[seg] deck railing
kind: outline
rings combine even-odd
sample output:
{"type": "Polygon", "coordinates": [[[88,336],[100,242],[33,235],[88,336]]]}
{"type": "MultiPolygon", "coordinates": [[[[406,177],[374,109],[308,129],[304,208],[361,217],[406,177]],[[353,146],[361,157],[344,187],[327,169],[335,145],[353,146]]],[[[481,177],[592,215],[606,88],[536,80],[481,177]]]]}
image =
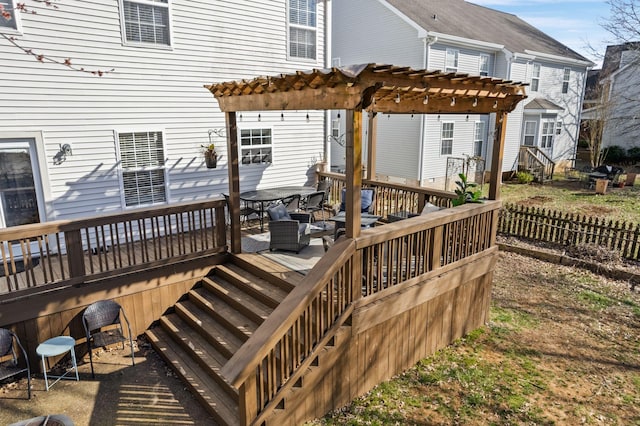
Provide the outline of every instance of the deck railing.
{"type": "Polygon", "coordinates": [[[458,265],[466,259],[479,254],[495,245],[495,218],[500,207],[500,201],[489,201],[482,204],[469,204],[365,230],[356,240],[344,239],[337,242],[224,366],[221,372],[240,392],[240,406],[241,424],[261,424],[277,407],[285,394],[298,380],[349,317],[356,301],[364,297],[383,297],[386,291],[396,291],[400,285],[411,285],[458,265]]]}
{"type": "MultiPolygon", "coordinates": [[[[396,184],[372,180],[363,180],[362,186],[365,188],[371,188],[375,189],[374,209],[375,214],[385,217],[390,213],[404,211],[419,214],[426,201],[441,207],[452,207],[451,200],[456,197],[455,193],[429,188],[396,184]]],[[[346,178],[344,174],[321,172],[317,174],[319,179],[329,179],[331,184],[328,203],[331,205],[339,205],[341,202],[341,196],[342,190],[346,185],[346,178]]]]}
{"type": "Polygon", "coordinates": [[[555,162],[542,150],[536,146],[521,146],[520,148],[518,160],[518,170],[527,170],[531,172],[539,179],[540,183],[543,183],[547,180],[551,180],[553,176],[555,167],[555,162]]]}
{"type": "Polygon", "coordinates": [[[0,274],[0,300],[50,289],[136,271],[226,251],[224,200],[214,200],[138,210],[83,219],[58,221],[12,227],[0,231],[0,274]]]}

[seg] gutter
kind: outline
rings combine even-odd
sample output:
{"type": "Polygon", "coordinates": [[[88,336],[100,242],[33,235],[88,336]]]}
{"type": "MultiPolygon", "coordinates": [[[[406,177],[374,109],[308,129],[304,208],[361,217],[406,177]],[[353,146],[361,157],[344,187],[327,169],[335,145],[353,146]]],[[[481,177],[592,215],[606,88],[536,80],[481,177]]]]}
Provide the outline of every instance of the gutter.
{"type": "MultiPolygon", "coordinates": [[[[331,68],[332,62],[332,5],[331,0],[324,0],[325,8],[325,17],[324,21],[325,31],[325,49],[324,68],[327,69],[331,68]]],[[[326,165],[325,171],[331,171],[331,145],[329,136],[331,131],[331,110],[326,110],[325,112],[324,129],[323,154],[326,165]]]]}
{"type": "Polygon", "coordinates": [[[595,66],[595,63],[587,60],[581,60],[569,58],[562,56],[545,53],[533,51],[525,49],[525,54],[532,55],[536,58],[544,59],[552,62],[556,62],[566,64],[570,64],[592,68],[595,66]]]}

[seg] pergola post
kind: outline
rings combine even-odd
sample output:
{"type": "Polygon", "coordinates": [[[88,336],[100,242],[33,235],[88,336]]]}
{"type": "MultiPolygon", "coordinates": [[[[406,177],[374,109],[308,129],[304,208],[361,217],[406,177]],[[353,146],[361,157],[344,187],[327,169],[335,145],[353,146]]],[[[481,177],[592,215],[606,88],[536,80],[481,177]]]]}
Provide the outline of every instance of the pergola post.
{"type": "Polygon", "coordinates": [[[500,188],[502,180],[502,169],[505,138],[507,119],[507,112],[501,111],[496,114],[494,138],[492,154],[491,169],[489,196],[489,200],[500,200],[500,188]]]}
{"type": "Polygon", "coordinates": [[[345,206],[345,229],[347,238],[356,238],[360,235],[361,212],[361,195],[362,173],[362,110],[346,110],[346,183],[345,206]]]}
{"type": "Polygon", "coordinates": [[[241,237],[240,208],[239,161],[237,141],[237,129],[236,112],[225,112],[227,143],[228,173],[229,183],[229,214],[231,222],[230,227],[230,232],[231,242],[230,249],[231,253],[241,253],[241,237]]]}
{"type": "Polygon", "coordinates": [[[367,160],[367,166],[366,170],[367,174],[367,179],[374,180],[376,176],[376,165],[377,133],[377,112],[370,112],[369,115],[368,125],[368,129],[367,160]]]}

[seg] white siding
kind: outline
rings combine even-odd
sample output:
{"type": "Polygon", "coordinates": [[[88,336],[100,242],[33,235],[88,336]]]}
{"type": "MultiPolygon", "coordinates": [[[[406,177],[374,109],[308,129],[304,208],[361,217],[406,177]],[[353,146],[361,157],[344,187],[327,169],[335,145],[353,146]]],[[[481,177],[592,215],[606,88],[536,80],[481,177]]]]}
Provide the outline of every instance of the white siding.
{"type": "Polygon", "coordinates": [[[418,115],[413,116],[409,115],[393,115],[389,116],[380,114],[378,118],[377,153],[376,171],[379,174],[411,179],[416,179],[418,175],[420,148],[418,143],[420,132],[421,117],[418,115]]]}
{"type": "Polygon", "coordinates": [[[640,147],[640,73],[638,73],[638,64],[629,64],[615,76],[611,86],[610,97],[612,101],[610,114],[610,118],[606,126],[603,141],[604,146],[611,146],[616,145],[628,149],[634,147],[640,147]]]}
{"type": "MultiPolygon", "coordinates": [[[[216,137],[217,151],[221,156],[217,169],[206,169],[199,145],[208,143],[207,129],[224,128],[224,118],[214,98],[202,85],[210,83],[324,66],[324,2],[318,2],[317,61],[287,60],[286,0],[238,1],[171,0],[172,42],[171,49],[123,46],[117,1],[86,0],[60,4],[58,9],[40,8],[37,14],[22,14],[22,46],[62,59],[70,57],[74,65],[88,69],[115,70],[101,77],[69,70],[56,64],[40,63],[0,39],[0,135],[42,131],[47,168],[40,173],[50,184],[48,220],[91,215],[97,213],[122,209],[114,131],[163,130],[170,202],[184,201],[217,196],[228,190],[226,142],[216,137]],[[71,145],[73,154],[62,164],[54,166],[52,159],[64,142],[71,145]]],[[[261,169],[242,168],[241,185],[245,188],[283,184],[305,184],[309,178],[309,162],[323,150],[323,114],[312,110],[308,122],[305,111],[286,113],[284,122],[278,113],[263,113],[259,125],[274,128],[274,159],[272,165],[261,169]]],[[[257,112],[245,118],[241,125],[257,118],[257,112]]]]}
{"type": "Polygon", "coordinates": [[[496,56],[494,52],[480,50],[448,45],[440,43],[436,43],[430,47],[429,60],[429,69],[436,69],[444,71],[446,68],[446,49],[453,49],[458,50],[459,54],[458,59],[458,68],[457,72],[462,73],[467,73],[473,75],[479,75],[480,58],[481,54],[489,56],[489,76],[495,75],[496,63],[496,56]]]}

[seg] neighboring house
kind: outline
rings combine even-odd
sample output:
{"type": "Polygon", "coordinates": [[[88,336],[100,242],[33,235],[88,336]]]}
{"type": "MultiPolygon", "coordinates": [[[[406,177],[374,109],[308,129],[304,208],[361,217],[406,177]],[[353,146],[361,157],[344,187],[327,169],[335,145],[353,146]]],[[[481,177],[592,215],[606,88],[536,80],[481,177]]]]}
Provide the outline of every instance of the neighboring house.
{"type": "MultiPolygon", "coordinates": [[[[0,33],[18,39],[21,46],[63,61],[67,58],[79,69],[110,71],[100,77],[29,56],[5,39],[0,40],[0,227],[84,216],[214,197],[228,191],[228,158],[224,116],[204,84],[325,67],[325,42],[326,3],[322,0],[295,0],[194,2],[183,0],[62,1],[56,9],[32,2],[37,14],[12,12],[17,0],[0,0],[13,19],[0,19],[0,33]],[[206,169],[201,146],[214,142],[219,156],[216,169],[206,169]]],[[[278,111],[239,115],[241,189],[289,184],[302,185],[312,178],[312,165],[323,151],[325,140],[325,114],[318,111],[295,111],[282,114],[278,111]]]]}
{"type": "MultiPolygon", "coordinates": [[[[333,5],[332,65],[374,62],[491,77],[529,83],[527,98],[508,118],[502,171],[516,170],[520,145],[537,146],[556,162],[571,165],[575,156],[586,73],[593,63],[515,16],[459,0],[348,0],[333,5]]],[[[398,177],[430,186],[441,187],[446,176],[454,176],[468,157],[490,158],[493,140],[494,116],[470,114],[431,116],[391,116],[378,118],[377,162],[376,169],[378,176],[398,177]]],[[[331,147],[333,168],[340,168],[344,149],[334,142],[331,147]]],[[[334,114],[332,139],[339,142],[342,124],[334,114]]]]}
{"type": "Polygon", "coordinates": [[[603,63],[603,67],[599,75],[600,94],[605,98],[596,108],[604,106],[606,119],[603,128],[602,147],[617,146],[627,149],[635,147],[640,148],[640,43],[626,43],[621,45],[608,46],[603,63]]]}

